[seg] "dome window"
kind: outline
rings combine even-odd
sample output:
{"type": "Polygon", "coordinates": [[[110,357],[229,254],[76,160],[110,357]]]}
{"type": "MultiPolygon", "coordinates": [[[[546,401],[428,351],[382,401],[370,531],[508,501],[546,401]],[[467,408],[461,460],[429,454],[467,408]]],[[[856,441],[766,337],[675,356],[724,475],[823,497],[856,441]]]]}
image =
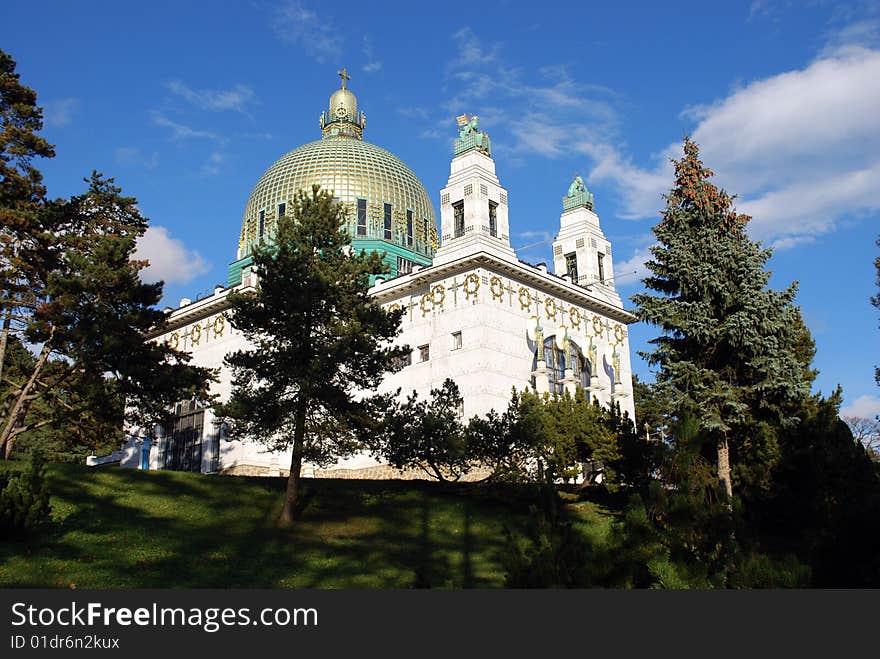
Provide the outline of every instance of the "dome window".
{"type": "Polygon", "coordinates": [[[386,202],[384,205],[384,240],[392,240],[392,204],[386,202]]]}
{"type": "Polygon", "coordinates": [[[406,225],[407,243],[407,247],[412,248],[413,246],[413,211],[407,208],[406,215],[406,225]]]}
{"type": "Polygon", "coordinates": [[[357,201],[357,236],[366,236],[367,220],[367,210],[366,199],[360,198],[357,201]]]}

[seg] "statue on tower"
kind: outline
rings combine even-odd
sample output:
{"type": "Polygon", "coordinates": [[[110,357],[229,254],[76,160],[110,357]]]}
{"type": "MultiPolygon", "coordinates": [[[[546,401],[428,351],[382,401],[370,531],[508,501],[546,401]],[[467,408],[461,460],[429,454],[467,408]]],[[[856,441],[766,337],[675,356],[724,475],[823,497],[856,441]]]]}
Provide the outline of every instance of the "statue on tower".
{"type": "Polygon", "coordinates": [[[568,210],[582,206],[586,207],[593,211],[593,195],[588,190],[581,176],[575,175],[566,195],[563,199],[563,210],[568,210]]]}
{"type": "Polygon", "coordinates": [[[455,154],[458,155],[474,148],[488,156],[491,156],[489,135],[479,130],[479,118],[477,115],[469,116],[466,112],[456,118],[459,129],[459,136],[455,143],[455,154]]]}

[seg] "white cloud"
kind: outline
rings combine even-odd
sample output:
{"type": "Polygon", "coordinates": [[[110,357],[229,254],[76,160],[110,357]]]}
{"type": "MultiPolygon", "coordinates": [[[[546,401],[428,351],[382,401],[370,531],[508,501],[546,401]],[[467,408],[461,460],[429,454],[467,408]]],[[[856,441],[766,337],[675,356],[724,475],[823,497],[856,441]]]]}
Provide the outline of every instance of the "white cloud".
{"type": "Polygon", "coordinates": [[[632,256],[627,260],[615,263],[615,283],[619,286],[633,284],[643,279],[649,274],[646,264],[652,257],[650,250],[650,245],[645,247],[637,248],[632,256]]]}
{"type": "Polygon", "coordinates": [[[154,113],[153,118],[154,124],[171,129],[174,139],[201,138],[216,140],[219,137],[213,132],[195,129],[189,126],[174,121],[159,113],[154,113]]]}
{"type": "Polygon", "coordinates": [[[210,155],[207,161],[203,166],[201,170],[202,176],[212,176],[218,174],[221,170],[223,164],[226,160],[226,155],[219,151],[213,151],[210,155]]]}
{"type": "MultiPolygon", "coordinates": [[[[880,51],[847,45],[822,56],[805,67],[749,83],[712,104],[685,110],[684,116],[698,122],[691,135],[701,148],[701,158],[716,174],[716,182],[738,196],[737,207],[754,217],[748,228],[753,237],[787,247],[803,243],[832,230],[844,216],[880,210],[880,84],[880,51]]],[[[655,218],[664,201],[659,196],[668,190],[673,174],[667,159],[680,153],[679,143],[672,144],[654,158],[654,167],[638,167],[614,146],[607,142],[579,145],[595,162],[589,179],[609,181],[620,190],[624,206],[621,216],[655,218]]]]}
{"type": "Polygon", "coordinates": [[[286,3],[277,9],[274,16],[272,27],[277,36],[283,41],[300,46],[310,56],[322,63],[339,57],[343,50],[342,32],[338,30],[329,19],[325,9],[320,14],[295,1],[286,3]]]}
{"type": "Polygon", "coordinates": [[[144,281],[157,281],[161,280],[168,284],[186,283],[195,277],[208,271],[210,266],[198,252],[190,250],[179,240],[171,237],[166,228],[159,226],[153,226],[148,228],[144,235],[139,239],[135,255],[136,259],[149,261],[149,265],[141,272],[141,276],[144,281]]]}
{"type": "Polygon", "coordinates": [[[168,88],[175,94],[200,109],[212,111],[230,110],[242,113],[246,112],[247,106],[255,102],[255,95],[253,89],[245,85],[239,84],[230,89],[224,90],[200,89],[194,89],[179,80],[173,80],[168,83],[168,88]]]}
{"type": "Polygon", "coordinates": [[[880,397],[868,395],[864,395],[859,397],[849,405],[841,408],[840,413],[840,417],[855,417],[872,419],[880,414],[880,397]]]}
{"type": "Polygon", "coordinates": [[[46,125],[60,127],[70,124],[79,107],[80,103],[78,99],[72,97],[48,101],[43,106],[43,115],[46,125]]]}
{"type": "Polygon", "coordinates": [[[374,73],[381,70],[383,63],[376,57],[371,39],[366,34],[363,38],[363,46],[362,50],[364,58],[366,62],[361,69],[366,73],[374,73]]]}

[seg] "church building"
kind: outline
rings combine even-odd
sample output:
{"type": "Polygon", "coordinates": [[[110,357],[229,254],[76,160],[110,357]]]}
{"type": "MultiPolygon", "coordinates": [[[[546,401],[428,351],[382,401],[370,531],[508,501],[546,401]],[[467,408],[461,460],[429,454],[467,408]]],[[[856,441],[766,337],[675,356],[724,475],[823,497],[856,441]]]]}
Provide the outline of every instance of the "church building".
{"type": "MultiPolygon", "coordinates": [[[[252,271],[251,246],[272,236],[276,220],[290,210],[295,191],[319,184],[349,209],[349,231],[354,249],[382,252],[391,274],[376,278],[370,292],[385,308],[403,308],[402,331],[395,342],[412,348],[402,370],[385,377],[380,390],[427,395],[449,378],[456,382],[464,399],[462,419],[507,409],[512,389],[554,393],[583,389],[602,405],[617,404],[634,418],[628,328],[637,318],[625,309],[614,285],[611,244],[602,231],[592,195],[578,176],[567,189],[561,181],[561,210],[551,266],[521,261],[512,247],[508,193],[496,174],[489,136],[480,130],[478,116],[460,115],[448,181],[439,194],[439,227],[432,199],[415,173],[393,153],[363,140],[366,120],[342,70],[342,87],[334,92],[320,118],[321,138],[287,152],[260,176],[245,206],[236,259],[229,267],[227,283],[202,300],[182,299],[178,309],[168,310],[167,323],[150,338],[190,353],[194,364],[221,370],[213,391],[224,401],[231,394],[231,376],[223,361],[226,354],[248,346],[226,317],[228,293],[255,288],[258,275],[252,271]]],[[[246,475],[286,475],[290,454],[267,451],[262,444],[230,440],[210,410],[185,402],[178,404],[173,424],[157,433],[129,427],[120,464],[140,469],[170,469],[246,475]]],[[[304,465],[303,476],[370,478],[411,477],[363,453],[325,469],[304,465]]]]}

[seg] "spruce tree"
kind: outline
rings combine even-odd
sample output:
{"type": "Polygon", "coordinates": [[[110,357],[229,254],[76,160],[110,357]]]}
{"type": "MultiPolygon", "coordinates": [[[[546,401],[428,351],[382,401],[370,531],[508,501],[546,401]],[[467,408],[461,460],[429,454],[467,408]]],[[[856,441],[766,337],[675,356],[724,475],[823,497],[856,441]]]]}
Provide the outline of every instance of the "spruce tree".
{"type": "Polygon", "coordinates": [[[316,185],[310,192],[298,191],[293,202],[293,212],[280,218],[273,242],[254,248],[253,258],[258,280],[256,291],[230,294],[230,321],[254,347],[227,355],[225,362],[232,370],[232,393],[228,403],[217,410],[232,421],[231,436],[261,441],[274,450],[292,450],[286,494],[280,521],[287,524],[296,517],[303,460],[325,465],[358,449],[360,432],[370,423],[369,405],[357,397],[376,388],[384,375],[408,349],[390,347],[390,342],[398,333],[402,311],[387,312],[368,295],[371,274],[388,272],[379,253],[354,253],[345,226],[345,208],[316,185]]]}
{"type": "Polygon", "coordinates": [[[750,217],[736,212],[731,195],[711,183],[712,172],[701,163],[697,145],[687,137],[682,158],[674,162],[675,179],[659,224],[653,228],[658,244],[651,249],[652,259],[647,265],[652,274],[643,281],[649,291],[633,296],[642,320],[662,328],[662,334],[651,341],[655,349],[643,355],[658,369],[658,382],[668,395],[674,410],[697,409],[700,433],[713,445],[718,477],[729,497],[735,480],[740,492],[767,488],[773,466],[779,458],[778,430],[797,421],[798,404],[808,396],[814,374],[809,365],[813,351],[812,342],[795,305],[796,283],[781,292],[767,289],[770,274],[765,268],[772,251],[749,239],[745,230],[750,217]]]}

